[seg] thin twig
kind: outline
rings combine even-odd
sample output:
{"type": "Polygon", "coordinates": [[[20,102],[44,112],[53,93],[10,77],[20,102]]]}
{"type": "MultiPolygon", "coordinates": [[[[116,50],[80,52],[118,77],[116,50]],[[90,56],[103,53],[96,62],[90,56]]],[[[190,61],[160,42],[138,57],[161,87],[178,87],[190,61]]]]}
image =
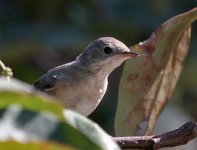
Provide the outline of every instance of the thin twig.
{"type": "Polygon", "coordinates": [[[8,81],[10,81],[10,78],[13,74],[12,69],[8,67],[7,68],[1,60],[0,61],[0,67],[2,68],[0,68],[2,71],[1,70],[0,74],[6,76],[8,81]]]}
{"type": "Polygon", "coordinates": [[[2,69],[3,70],[7,69],[6,68],[2,61],[0,59],[0,65],[2,69]]]}
{"type": "Polygon", "coordinates": [[[165,147],[172,147],[186,144],[188,142],[196,137],[197,137],[197,123],[191,122],[191,121],[186,123],[177,129],[170,131],[160,135],[150,136],[139,136],[121,137],[112,137],[112,139],[116,141],[122,149],[137,149],[154,150],[165,147]]]}

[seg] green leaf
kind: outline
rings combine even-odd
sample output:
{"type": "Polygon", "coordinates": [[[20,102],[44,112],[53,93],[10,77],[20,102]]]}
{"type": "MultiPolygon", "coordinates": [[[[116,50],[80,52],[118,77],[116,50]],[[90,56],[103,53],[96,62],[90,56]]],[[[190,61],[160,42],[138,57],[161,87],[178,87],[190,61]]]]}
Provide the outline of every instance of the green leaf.
{"type": "Polygon", "coordinates": [[[190,36],[190,27],[191,23],[197,19],[197,8],[180,15],[176,16],[164,23],[155,30],[152,34],[149,39],[134,46],[133,49],[141,53],[142,57],[127,61],[124,68],[120,84],[119,93],[118,104],[115,121],[115,129],[116,135],[122,136],[129,135],[134,135],[145,132],[144,125],[146,129],[146,134],[150,134],[153,127],[154,123],[160,112],[167,102],[171,97],[182,68],[182,63],[187,53],[189,44],[190,36]]]}
{"type": "Polygon", "coordinates": [[[59,120],[52,114],[44,111],[39,113],[37,112],[29,111],[28,109],[24,109],[18,104],[14,104],[7,107],[4,109],[0,109],[0,137],[1,141],[5,141],[12,140],[19,142],[29,142],[33,141],[37,142],[48,141],[52,141],[63,144],[67,145],[80,149],[89,149],[100,150],[99,145],[94,144],[94,143],[83,134],[76,129],[71,126],[67,123],[59,120]]]}
{"type": "Polygon", "coordinates": [[[69,124],[74,127],[81,131],[84,135],[85,135],[95,143],[98,145],[100,145],[101,148],[107,150],[113,150],[117,149],[116,143],[115,145],[113,141],[112,143],[110,136],[108,135],[104,132],[102,130],[96,123],[94,123],[90,120],[77,113],[68,110],[64,112],[65,116],[67,119],[69,124]]]}
{"type": "Polygon", "coordinates": [[[32,142],[22,143],[14,141],[6,141],[4,142],[0,142],[0,149],[4,150],[8,149],[6,150],[28,150],[26,149],[31,150],[76,150],[78,149],[74,148],[60,144],[52,142],[39,142],[41,143],[37,142],[32,142]]]}
{"type": "Polygon", "coordinates": [[[0,91],[0,108],[4,108],[14,104],[20,104],[24,109],[28,109],[29,110],[38,112],[41,111],[47,111],[52,113],[56,115],[59,119],[64,120],[64,115],[63,117],[62,111],[63,107],[59,104],[52,101],[47,101],[43,98],[39,96],[32,94],[28,94],[20,92],[12,91],[0,91]]]}
{"type": "Polygon", "coordinates": [[[1,77],[0,80],[0,107],[2,108],[10,105],[16,103],[20,103],[20,107],[21,106],[24,108],[34,111],[39,111],[37,112],[44,110],[50,112],[51,112],[56,115],[59,119],[64,120],[64,117],[62,113],[63,106],[62,106],[58,103],[54,102],[50,97],[47,97],[47,96],[37,92],[29,85],[16,79],[13,78],[12,77],[10,82],[8,81],[3,77],[1,77]]]}
{"type": "MultiPolygon", "coordinates": [[[[53,101],[48,97],[40,93],[34,91],[32,87],[26,84],[12,78],[9,83],[5,78],[0,78],[0,141],[10,141],[10,140],[18,142],[20,147],[22,143],[40,142],[38,143],[43,144],[46,142],[54,142],[78,149],[82,149],[87,150],[87,149],[96,150],[119,150],[119,148],[115,142],[97,125],[91,121],[81,115],[69,110],[64,109],[61,105],[53,101]]],[[[2,146],[0,142],[0,147],[2,146]]]]}

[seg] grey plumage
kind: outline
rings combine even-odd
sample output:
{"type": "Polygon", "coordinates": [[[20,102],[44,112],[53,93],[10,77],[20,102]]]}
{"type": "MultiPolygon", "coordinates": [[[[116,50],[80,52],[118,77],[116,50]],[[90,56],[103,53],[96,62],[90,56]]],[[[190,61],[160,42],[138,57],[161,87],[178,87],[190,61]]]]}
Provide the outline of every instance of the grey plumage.
{"type": "Polygon", "coordinates": [[[39,90],[46,92],[50,95],[57,97],[61,103],[62,103],[67,107],[71,109],[75,110],[82,114],[86,116],[90,114],[97,106],[103,97],[106,91],[107,87],[107,81],[108,75],[124,61],[128,58],[133,57],[138,55],[138,54],[131,52],[129,48],[126,45],[112,37],[104,37],[98,39],[90,44],[76,59],[75,61],[54,68],[50,70],[34,83],[34,86],[39,90]]]}

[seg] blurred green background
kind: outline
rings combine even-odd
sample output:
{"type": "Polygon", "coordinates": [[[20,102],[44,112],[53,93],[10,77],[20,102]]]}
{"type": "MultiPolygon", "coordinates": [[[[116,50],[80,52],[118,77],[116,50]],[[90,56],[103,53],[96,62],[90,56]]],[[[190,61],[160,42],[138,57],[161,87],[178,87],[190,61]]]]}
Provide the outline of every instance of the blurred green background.
{"type": "MultiPolygon", "coordinates": [[[[189,10],[197,6],[197,1],[193,0],[117,0],[85,0],[83,1],[77,0],[5,0],[0,0],[0,58],[5,64],[13,69],[14,77],[32,84],[38,77],[53,67],[71,61],[91,42],[97,38],[104,36],[112,36],[122,41],[129,46],[144,40],[148,38],[152,31],[162,23],[168,19],[176,15],[189,10]]],[[[197,120],[197,44],[197,22],[192,25],[192,35],[190,49],[188,56],[185,62],[183,72],[177,86],[176,91],[173,97],[173,103],[181,107],[195,119],[197,120]]],[[[108,90],[101,104],[90,117],[97,122],[109,133],[113,134],[113,125],[116,106],[117,101],[118,85],[122,67],[120,67],[112,73],[109,79],[109,83],[108,90]]]]}

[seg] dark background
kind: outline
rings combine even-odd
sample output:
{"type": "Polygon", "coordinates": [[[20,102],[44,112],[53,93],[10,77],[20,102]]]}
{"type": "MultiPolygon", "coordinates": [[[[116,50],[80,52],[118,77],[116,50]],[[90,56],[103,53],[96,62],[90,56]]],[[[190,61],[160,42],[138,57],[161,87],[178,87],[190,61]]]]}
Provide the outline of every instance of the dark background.
{"type": "MultiPolygon", "coordinates": [[[[168,19],[176,15],[189,10],[197,6],[197,1],[193,0],[135,0],[88,0],[84,1],[76,0],[6,0],[0,0],[0,58],[5,64],[13,69],[14,77],[27,82],[32,83],[41,75],[53,67],[73,60],[89,43],[102,36],[112,36],[122,41],[129,46],[144,40],[148,38],[152,31],[162,23],[168,19]]],[[[197,24],[194,22],[192,29],[193,29],[189,54],[186,60],[182,74],[173,97],[173,103],[181,107],[195,119],[197,120],[197,41],[197,24]]],[[[109,83],[108,90],[101,104],[97,109],[90,117],[101,125],[108,133],[113,133],[113,125],[116,106],[118,88],[118,84],[122,68],[120,67],[112,73],[109,79],[109,83]]]]}

